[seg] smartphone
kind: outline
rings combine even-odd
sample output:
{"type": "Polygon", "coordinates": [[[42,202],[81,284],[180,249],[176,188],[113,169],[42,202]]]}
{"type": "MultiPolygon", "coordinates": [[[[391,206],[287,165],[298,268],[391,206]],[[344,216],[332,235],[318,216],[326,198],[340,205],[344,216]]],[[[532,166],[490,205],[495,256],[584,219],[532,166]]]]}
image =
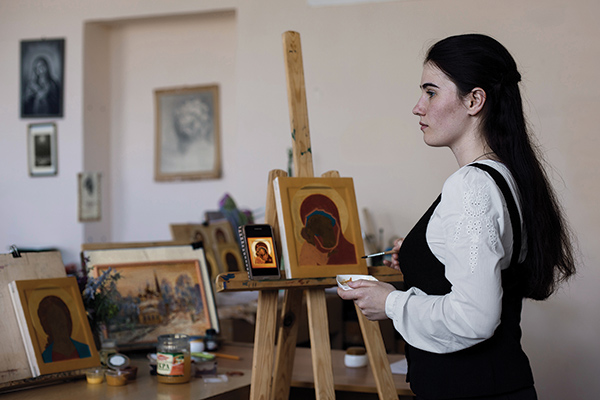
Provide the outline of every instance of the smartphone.
{"type": "Polygon", "coordinates": [[[267,224],[249,224],[238,227],[238,232],[242,248],[242,252],[248,275],[250,279],[280,279],[280,274],[278,256],[276,253],[275,243],[271,226],[267,224]]]}

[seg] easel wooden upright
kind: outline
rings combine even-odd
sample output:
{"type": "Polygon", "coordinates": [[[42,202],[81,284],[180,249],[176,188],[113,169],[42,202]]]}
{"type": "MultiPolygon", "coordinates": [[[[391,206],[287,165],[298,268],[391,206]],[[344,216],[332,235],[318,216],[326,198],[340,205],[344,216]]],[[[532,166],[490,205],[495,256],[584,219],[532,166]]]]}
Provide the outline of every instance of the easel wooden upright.
{"type": "MultiPolygon", "coordinates": [[[[221,274],[217,279],[217,291],[244,290],[259,290],[252,371],[251,400],[268,399],[289,399],[293,361],[295,354],[298,327],[296,318],[301,312],[303,292],[306,298],[316,399],[335,399],[334,384],[325,293],[323,288],[335,286],[335,279],[287,279],[279,281],[249,281],[242,274],[221,274]],[[278,292],[281,288],[285,290],[284,302],[276,349],[275,344],[278,292]]],[[[314,177],[310,139],[300,38],[299,33],[288,31],[283,34],[283,40],[292,136],[294,172],[298,177],[314,177]]],[[[357,308],[360,326],[380,399],[398,399],[378,322],[368,321],[357,308]]],[[[283,170],[274,170],[269,173],[265,222],[273,226],[276,239],[279,245],[279,233],[272,181],[277,177],[288,175],[283,170]]],[[[388,270],[379,275],[371,268],[370,273],[377,275],[378,279],[386,281],[400,280],[399,274],[388,270]]],[[[329,171],[322,176],[339,177],[338,171],[329,171]]]]}

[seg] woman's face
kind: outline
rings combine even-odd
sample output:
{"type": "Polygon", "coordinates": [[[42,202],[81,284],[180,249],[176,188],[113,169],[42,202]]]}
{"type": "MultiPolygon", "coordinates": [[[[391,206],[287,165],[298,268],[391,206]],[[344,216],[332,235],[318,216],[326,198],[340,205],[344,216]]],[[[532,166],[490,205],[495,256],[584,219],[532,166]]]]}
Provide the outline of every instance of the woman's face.
{"type": "Polygon", "coordinates": [[[268,258],[268,255],[265,249],[263,248],[258,248],[256,252],[257,256],[262,259],[265,260],[268,258]]]}
{"type": "Polygon", "coordinates": [[[315,245],[318,243],[323,249],[331,249],[338,245],[339,237],[339,229],[337,223],[333,224],[331,219],[321,215],[312,215],[307,221],[305,229],[310,236],[314,237],[315,245]]]}
{"type": "Polygon", "coordinates": [[[42,77],[46,77],[48,74],[48,67],[45,61],[43,60],[38,60],[35,65],[34,68],[35,74],[42,77]]]}
{"type": "Polygon", "coordinates": [[[456,86],[440,69],[428,62],[424,67],[420,86],[422,94],[412,111],[414,115],[419,116],[421,129],[424,135],[424,142],[430,146],[437,147],[446,146],[453,148],[459,146],[466,136],[465,134],[471,122],[465,102],[460,96],[456,86]]]}
{"type": "Polygon", "coordinates": [[[207,126],[210,116],[208,106],[198,99],[193,99],[185,102],[176,110],[175,117],[177,119],[176,124],[178,128],[177,134],[188,140],[207,136],[207,126]]]}

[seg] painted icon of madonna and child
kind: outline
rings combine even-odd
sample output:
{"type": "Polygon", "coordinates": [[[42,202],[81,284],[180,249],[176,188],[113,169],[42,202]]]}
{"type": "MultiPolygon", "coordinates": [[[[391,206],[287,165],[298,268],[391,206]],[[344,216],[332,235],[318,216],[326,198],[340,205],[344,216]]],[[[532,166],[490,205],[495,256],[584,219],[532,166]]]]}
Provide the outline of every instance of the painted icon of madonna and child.
{"type": "Polygon", "coordinates": [[[364,254],[352,178],[278,178],[277,182],[279,195],[277,199],[280,218],[280,230],[287,233],[281,237],[288,238],[284,251],[284,257],[288,248],[285,263],[287,278],[312,277],[326,277],[344,273],[366,273],[366,264],[358,254],[364,254]],[[293,238],[294,243],[288,242],[293,238]]]}

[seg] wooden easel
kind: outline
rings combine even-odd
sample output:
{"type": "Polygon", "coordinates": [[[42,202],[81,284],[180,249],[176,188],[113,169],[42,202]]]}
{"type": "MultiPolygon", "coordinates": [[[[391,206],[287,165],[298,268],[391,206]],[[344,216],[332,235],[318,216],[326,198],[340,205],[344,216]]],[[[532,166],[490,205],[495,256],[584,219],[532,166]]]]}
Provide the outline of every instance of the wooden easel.
{"type": "MultiPolygon", "coordinates": [[[[242,274],[218,275],[217,282],[217,291],[246,290],[259,290],[258,304],[256,320],[250,399],[288,399],[289,395],[298,329],[297,321],[302,305],[302,294],[306,292],[306,298],[316,399],[335,399],[334,384],[325,293],[323,288],[335,286],[335,278],[313,279],[289,279],[268,282],[250,281],[242,274]],[[275,344],[275,333],[277,325],[277,310],[278,292],[281,288],[285,290],[284,302],[276,349],[275,344]]],[[[283,40],[292,136],[294,171],[298,177],[314,177],[310,139],[300,38],[299,33],[288,31],[283,34],[283,40]]],[[[398,399],[378,322],[369,321],[357,308],[359,322],[380,399],[398,399]]],[[[279,235],[273,186],[272,182],[277,177],[287,175],[285,171],[275,169],[269,173],[265,217],[265,222],[274,228],[276,241],[280,247],[279,235]]],[[[378,279],[385,281],[399,281],[401,275],[388,268],[382,275],[376,274],[377,269],[370,269],[370,273],[377,275],[378,279]]],[[[339,177],[338,171],[329,171],[322,176],[339,177]]]]}

